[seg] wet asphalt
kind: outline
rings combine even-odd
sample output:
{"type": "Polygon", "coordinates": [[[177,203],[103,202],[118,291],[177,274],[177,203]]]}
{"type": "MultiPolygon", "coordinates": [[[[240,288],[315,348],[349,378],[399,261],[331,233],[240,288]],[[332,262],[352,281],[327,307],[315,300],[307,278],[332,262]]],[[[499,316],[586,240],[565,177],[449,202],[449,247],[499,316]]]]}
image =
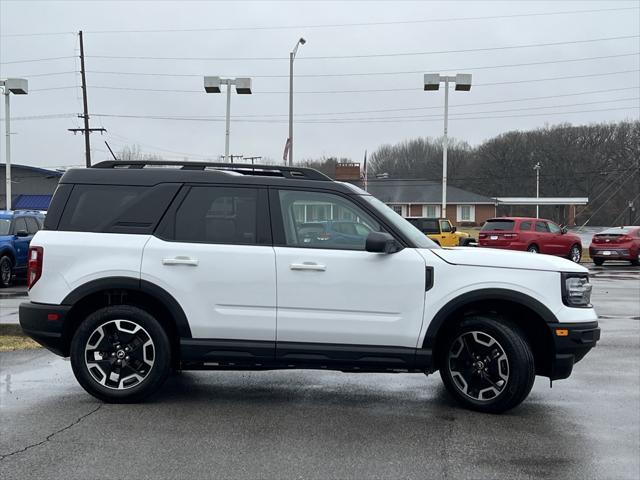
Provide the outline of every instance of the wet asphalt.
{"type": "Polygon", "coordinates": [[[68,479],[113,478],[549,478],[640,478],[640,268],[610,266],[592,268],[594,289],[593,302],[601,318],[602,340],[565,381],[556,381],[550,390],[548,380],[538,377],[530,397],[519,407],[503,415],[478,414],[459,408],[447,396],[437,375],[429,377],[419,374],[347,374],[323,371],[226,372],[187,372],[173,375],[154,399],[139,405],[105,405],[86,394],[74,379],[69,363],[43,350],[0,353],[0,479],[61,478],[68,479]]]}

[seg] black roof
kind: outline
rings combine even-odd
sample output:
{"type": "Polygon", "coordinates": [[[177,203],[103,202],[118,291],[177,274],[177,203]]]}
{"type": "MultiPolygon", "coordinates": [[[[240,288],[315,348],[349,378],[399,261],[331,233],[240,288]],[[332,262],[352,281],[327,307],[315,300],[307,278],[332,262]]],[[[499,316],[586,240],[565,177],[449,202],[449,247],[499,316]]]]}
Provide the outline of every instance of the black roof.
{"type": "MultiPolygon", "coordinates": [[[[373,179],[367,181],[367,191],[374,196],[386,203],[396,203],[403,204],[407,203],[426,204],[440,204],[442,199],[442,184],[438,181],[434,181],[418,179],[373,179]]],[[[447,203],[458,204],[495,204],[495,200],[491,198],[448,185],[447,188],[447,203]]]]}
{"type": "Polygon", "coordinates": [[[311,168],[268,165],[233,164],[227,163],[155,161],[109,161],[99,163],[90,168],[76,168],[68,170],[61,179],[60,184],[126,185],[152,186],[161,183],[204,183],[256,185],[268,185],[294,187],[311,187],[340,191],[344,193],[355,193],[349,187],[333,180],[320,172],[311,168]]]}

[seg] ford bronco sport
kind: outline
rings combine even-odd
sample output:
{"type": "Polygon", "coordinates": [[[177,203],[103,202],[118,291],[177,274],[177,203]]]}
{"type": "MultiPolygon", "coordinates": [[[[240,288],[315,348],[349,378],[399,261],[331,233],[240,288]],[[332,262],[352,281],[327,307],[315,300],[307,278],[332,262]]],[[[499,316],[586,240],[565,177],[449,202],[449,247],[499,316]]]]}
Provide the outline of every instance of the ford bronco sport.
{"type": "Polygon", "coordinates": [[[520,404],[530,392],[536,375],[563,380],[600,338],[597,316],[590,303],[591,287],[586,269],[565,259],[517,252],[468,248],[442,249],[380,201],[352,185],[333,181],[315,170],[305,168],[202,163],[110,161],[85,169],[71,169],[61,179],[42,230],[34,237],[29,254],[30,302],[20,305],[20,323],[27,334],[57,354],[70,357],[74,375],[87,392],[107,402],[131,402],[143,399],[161,386],[171,369],[328,369],[349,372],[439,372],[448,391],[466,407],[487,412],[501,412],[520,404]],[[327,222],[351,222],[350,236],[326,235],[327,222]]]}

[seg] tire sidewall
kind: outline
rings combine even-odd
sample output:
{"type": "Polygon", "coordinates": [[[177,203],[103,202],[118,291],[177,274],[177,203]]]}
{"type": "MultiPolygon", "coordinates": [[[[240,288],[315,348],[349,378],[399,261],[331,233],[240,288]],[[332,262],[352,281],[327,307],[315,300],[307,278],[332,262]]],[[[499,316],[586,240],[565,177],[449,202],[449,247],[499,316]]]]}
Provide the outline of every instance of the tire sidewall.
{"type": "Polygon", "coordinates": [[[527,252],[534,253],[540,253],[540,250],[538,246],[534,244],[532,244],[527,248],[527,252]]]}
{"type": "Polygon", "coordinates": [[[140,401],[158,389],[166,379],[170,370],[171,358],[171,352],[170,343],[166,333],[157,320],[147,312],[137,307],[123,305],[106,307],[92,313],[80,324],[73,337],[70,350],[71,364],[75,376],[79,383],[88,393],[101,400],[112,403],[123,403],[140,401]],[[134,322],[145,329],[153,341],[155,350],[154,363],[150,371],[140,384],[125,390],[116,390],[100,385],[89,372],[84,359],[86,343],[95,329],[107,322],[118,319],[134,322]]]}
{"type": "Polygon", "coordinates": [[[463,321],[453,334],[448,337],[439,359],[441,377],[448,391],[463,405],[474,410],[490,413],[500,413],[516,406],[527,396],[533,384],[535,377],[535,369],[533,363],[533,356],[523,337],[519,331],[492,318],[478,317],[472,317],[463,321]],[[479,331],[489,334],[500,344],[507,356],[509,364],[509,377],[505,389],[496,397],[489,401],[478,401],[466,395],[460,391],[454,381],[449,368],[448,355],[454,341],[462,334],[471,331],[479,331]],[[523,345],[527,351],[524,356],[522,351],[523,345]]]}
{"type": "Polygon", "coordinates": [[[579,264],[582,258],[582,250],[580,246],[576,244],[575,244],[570,248],[569,255],[569,259],[574,262],[574,263],[579,264]],[[573,260],[573,253],[574,249],[579,251],[578,252],[578,260],[573,260]]]}

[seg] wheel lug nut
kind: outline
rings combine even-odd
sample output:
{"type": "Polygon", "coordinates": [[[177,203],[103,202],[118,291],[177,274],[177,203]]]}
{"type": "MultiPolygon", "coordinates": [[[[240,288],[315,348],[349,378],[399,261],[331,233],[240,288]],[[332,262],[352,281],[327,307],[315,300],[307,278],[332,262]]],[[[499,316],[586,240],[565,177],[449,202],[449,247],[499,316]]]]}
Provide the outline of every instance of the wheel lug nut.
{"type": "Polygon", "coordinates": [[[112,351],[111,356],[114,357],[115,355],[114,351],[113,353],[112,351]]]}
{"type": "Polygon", "coordinates": [[[126,355],[125,360],[129,360],[130,358],[131,357],[127,356],[126,355]]]}

